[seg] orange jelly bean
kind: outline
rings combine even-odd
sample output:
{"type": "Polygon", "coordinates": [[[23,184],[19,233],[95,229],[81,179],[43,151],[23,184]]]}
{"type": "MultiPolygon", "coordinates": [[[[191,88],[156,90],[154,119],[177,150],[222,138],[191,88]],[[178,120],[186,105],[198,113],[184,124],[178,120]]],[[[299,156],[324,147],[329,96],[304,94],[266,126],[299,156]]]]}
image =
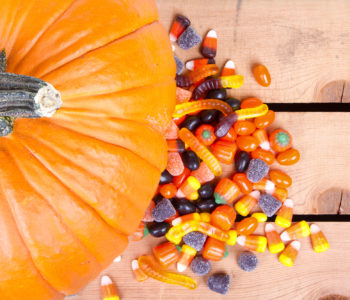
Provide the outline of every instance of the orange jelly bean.
{"type": "Polygon", "coordinates": [[[255,137],[251,136],[240,136],[238,137],[237,138],[236,143],[239,149],[243,151],[250,152],[256,150],[259,144],[258,140],[255,137]]]}
{"type": "Polygon", "coordinates": [[[273,153],[271,151],[267,151],[260,148],[259,148],[251,152],[252,158],[256,159],[260,159],[266,162],[266,164],[271,165],[275,161],[275,157],[273,153]]]}
{"type": "Polygon", "coordinates": [[[234,129],[238,136],[239,135],[249,135],[253,133],[255,131],[256,127],[254,123],[250,121],[245,120],[241,120],[234,123],[234,129]]]}
{"type": "Polygon", "coordinates": [[[221,241],[218,240],[212,237],[208,237],[202,251],[202,256],[206,259],[214,261],[219,261],[224,257],[226,246],[225,247],[225,242],[221,241]]]}
{"type": "Polygon", "coordinates": [[[255,67],[253,71],[254,76],[258,84],[259,84],[264,87],[268,87],[271,83],[271,77],[269,72],[265,65],[259,65],[255,67]]]}
{"type": "Polygon", "coordinates": [[[175,185],[176,184],[170,183],[169,184],[161,185],[159,189],[160,194],[165,198],[169,199],[175,197],[176,193],[177,193],[177,189],[175,185]]]}
{"type": "Polygon", "coordinates": [[[252,192],[253,186],[254,185],[250,182],[245,173],[236,173],[233,177],[233,181],[237,184],[241,192],[245,194],[250,194],[248,193],[252,192]]]}
{"type": "Polygon", "coordinates": [[[180,175],[176,176],[173,177],[173,182],[178,189],[185,180],[189,175],[190,177],[191,172],[192,171],[185,167],[184,168],[184,169],[182,173],[180,175]]]}
{"type": "Polygon", "coordinates": [[[265,128],[273,123],[275,119],[275,112],[272,110],[268,110],[268,111],[265,115],[258,117],[254,119],[254,122],[257,128],[265,128]]]}
{"type": "Polygon", "coordinates": [[[253,98],[248,98],[244,99],[241,103],[241,109],[252,108],[262,105],[263,103],[260,99],[256,98],[251,97],[253,98]]]}
{"type": "Polygon", "coordinates": [[[277,187],[283,188],[287,188],[292,185],[292,180],[290,176],[283,172],[278,170],[270,170],[269,175],[270,178],[272,182],[274,182],[277,187]]]}
{"type": "Polygon", "coordinates": [[[232,226],[236,218],[236,213],[234,209],[230,206],[226,205],[219,205],[211,214],[210,219],[211,224],[223,230],[229,230],[232,226]]]}
{"type": "Polygon", "coordinates": [[[258,225],[258,222],[256,218],[252,217],[247,217],[249,218],[245,218],[236,225],[237,234],[240,235],[249,235],[253,233],[256,229],[258,225]]]}
{"type": "Polygon", "coordinates": [[[300,154],[299,151],[293,148],[291,148],[286,151],[279,153],[277,157],[277,161],[282,165],[292,165],[298,162],[300,158],[300,154]]]}
{"type": "Polygon", "coordinates": [[[230,141],[232,142],[236,140],[237,136],[237,135],[233,127],[231,127],[226,135],[221,138],[221,140],[230,141]]]}

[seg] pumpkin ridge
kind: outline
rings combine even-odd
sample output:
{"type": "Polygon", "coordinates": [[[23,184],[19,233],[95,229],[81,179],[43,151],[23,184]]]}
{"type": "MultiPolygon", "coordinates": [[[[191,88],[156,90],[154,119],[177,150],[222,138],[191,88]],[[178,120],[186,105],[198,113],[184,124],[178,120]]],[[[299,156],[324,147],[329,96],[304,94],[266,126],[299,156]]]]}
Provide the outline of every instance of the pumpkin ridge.
{"type": "MultiPolygon", "coordinates": [[[[104,212],[104,211],[94,207],[87,201],[84,199],[88,199],[90,197],[82,197],[77,194],[78,193],[71,188],[73,187],[68,187],[62,178],[54,172],[50,166],[33,152],[29,147],[29,146],[23,143],[23,146],[27,148],[32,154],[34,156],[55,176],[69,189],[75,194],[76,194],[88,205],[95,209],[100,216],[112,227],[119,233],[124,235],[128,235],[128,232],[126,232],[108,220],[109,218],[104,212]]],[[[118,190],[118,194],[120,194],[128,199],[128,205],[130,210],[134,212],[138,210],[143,212],[143,210],[134,205],[138,203],[137,201],[133,201],[133,199],[123,193],[118,190]]],[[[71,161],[50,147],[41,141],[39,141],[31,137],[26,137],[27,139],[36,140],[39,144],[49,148],[56,156],[54,157],[61,156],[66,160],[71,161]]],[[[99,180],[105,183],[103,179],[93,174],[87,169],[79,165],[73,164],[78,168],[84,170],[84,173],[92,176],[93,177],[97,178],[96,182],[99,180]]],[[[114,187],[107,183],[111,188],[112,190],[116,191],[114,187]]]]}

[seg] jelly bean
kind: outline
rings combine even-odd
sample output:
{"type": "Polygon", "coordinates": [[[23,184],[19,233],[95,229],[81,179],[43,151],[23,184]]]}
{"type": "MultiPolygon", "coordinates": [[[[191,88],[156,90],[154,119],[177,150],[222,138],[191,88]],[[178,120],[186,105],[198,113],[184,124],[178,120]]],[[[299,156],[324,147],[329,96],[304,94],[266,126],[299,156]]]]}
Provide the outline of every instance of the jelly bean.
{"type": "Polygon", "coordinates": [[[172,221],[172,225],[175,226],[181,223],[189,221],[200,221],[201,219],[199,214],[195,212],[196,213],[192,213],[184,215],[178,217],[172,221]]]}
{"type": "Polygon", "coordinates": [[[174,53],[174,57],[176,66],[176,74],[181,74],[183,72],[184,68],[184,64],[174,53]]]}
{"type": "Polygon", "coordinates": [[[202,40],[199,34],[190,26],[188,26],[178,39],[177,42],[180,48],[187,50],[199,44],[202,40]]]}
{"type": "Polygon", "coordinates": [[[190,266],[192,271],[193,271],[196,275],[203,276],[209,273],[211,269],[211,265],[210,261],[206,259],[201,256],[196,256],[192,261],[190,266]]]}
{"type": "Polygon", "coordinates": [[[105,300],[118,300],[120,299],[116,288],[109,276],[104,275],[101,279],[101,284],[100,284],[102,299],[105,300]]]}
{"type": "Polygon", "coordinates": [[[235,208],[238,213],[243,216],[247,216],[254,207],[258,202],[258,198],[260,197],[260,192],[258,191],[254,191],[249,194],[244,196],[235,203],[235,208]]]}
{"type": "Polygon", "coordinates": [[[276,129],[271,133],[269,138],[271,147],[274,151],[278,152],[282,152],[288,150],[292,145],[292,138],[289,132],[285,130],[281,129],[276,129]]]}
{"type": "Polygon", "coordinates": [[[171,27],[169,36],[171,42],[175,42],[181,35],[185,30],[191,23],[189,19],[182,15],[177,15],[171,27]]]}
{"type": "Polygon", "coordinates": [[[275,189],[275,185],[272,181],[265,179],[267,178],[264,178],[258,182],[254,183],[253,184],[253,189],[259,190],[260,191],[264,191],[269,194],[273,194],[274,193],[276,188],[275,189]]]}
{"type": "Polygon", "coordinates": [[[150,203],[145,212],[142,220],[144,222],[153,222],[154,220],[153,216],[152,215],[152,211],[155,206],[155,202],[154,201],[150,201],[150,203]]]}
{"type": "Polygon", "coordinates": [[[171,227],[169,223],[164,222],[158,223],[156,222],[154,223],[148,227],[149,233],[154,237],[161,237],[165,235],[171,227]]]}
{"type": "Polygon", "coordinates": [[[246,236],[242,235],[237,237],[237,243],[242,246],[253,251],[259,252],[263,253],[266,249],[267,244],[267,240],[265,236],[254,235],[250,235],[246,236]]]}
{"type": "Polygon", "coordinates": [[[211,224],[223,230],[229,230],[232,226],[233,225],[236,218],[236,213],[234,209],[230,206],[226,205],[219,205],[211,214],[211,224]]]}
{"type": "Polygon", "coordinates": [[[229,88],[238,88],[242,86],[244,81],[244,77],[241,75],[233,75],[231,76],[227,76],[216,78],[207,79],[196,87],[193,92],[193,99],[197,100],[203,98],[209,91],[214,89],[229,88]]]}
{"type": "Polygon", "coordinates": [[[216,139],[216,137],[214,132],[214,128],[212,125],[206,124],[202,124],[204,125],[199,126],[196,131],[195,134],[198,140],[203,144],[207,146],[211,145],[216,139]]]}
{"type": "Polygon", "coordinates": [[[256,98],[248,98],[244,99],[241,103],[241,107],[242,109],[249,108],[254,108],[259,106],[263,104],[263,103],[260,99],[256,98]]]}
{"type": "Polygon", "coordinates": [[[285,249],[281,254],[279,257],[280,262],[289,267],[294,265],[295,260],[300,250],[300,247],[301,245],[299,241],[292,241],[285,249]]]}
{"type": "Polygon", "coordinates": [[[208,237],[204,234],[198,231],[194,231],[184,235],[183,240],[184,243],[189,246],[193,248],[197,251],[201,251],[207,238],[208,237]]]}
{"type": "Polygon", "coordinates": [[[237,145],[239,149],[243,151],[250,152],[255,151],[259,144],[256,138],[252,136],[238,136],[236,140],[237,145]]]}
{"type": "Polygon", "coordinates": [[[197,154],[199,158],[203,160],[204,161],[215,176],[220,176],[222,172],[222,170],[221,166],[219,162],[215,157],[205,146],[201,144],[195,136],[187,129],[186,128],[182,128],[179,133],[180,138],[197,154]]]}
{"type": "Polygon", "coordinates": [[[251,182],[248,179],[245,173],[236,173],[233,177],[233,181],[237,184],[241,192],[245,194],[250,194],[248,193],[252,192],[253,186],[251,182]]]}
{"type": "Polygon", "coordinates": [[[199,180],[201,184],[208,182],[214,179],[215,177],[215,176],[211,170],[209,168],[206,163],[202,162],[201,161],[199,168],[191,173],[191,175],[195,177],[199,180]]]}
{"type": "Polygon", "coordinates": [[[176,186],[172,183],[167,183],[169,184],[161,185],[159,187],[159,191],[162,196],[169,199],[175,197],[177,190],[176,186]]]}
{"type": "Polygon", "coordinates": [[[171,183],[173,180],[173,176],[166,170],[164,170],[161,174],[161,175],[159,183],[160,185],[165,184],[171,183]]]}
{"type": "Polygon", "coordinates": [[[250,156],[248,152],[242,151],[240,151],[236,154],[235,159],[235,168],[236,172],[242,173],[248,168],[250,160],[250,156]]]}
{"type": "Polygon", "coordinates": [[[269,217],[271,217],[279,210],[282,205],[281,201],[280,201],[273,196],[268,194],[264,194],[262,195],[261,195],[258,201],[258,203],[263,212],[269,217]]]}
{"type": "Polygon", "coordinates": [[[197,208],[202,212],[211,212],[217,207],[217,203],[212,199],[205,199],[198,201],[196,204],[197,208]]]}
{"type": "Polygon", "coordinates": [[[272,195],[276,198],[283,203],[288,197],[288,190],[287,190],[283,188],[276,187],[274,193],[272,195]]]}
{"type": "Polygon", "coordinates": [[[173,182],[177,188],[179,188],[183,182],[187,179],[188,176],[190,176],[191,172],[188,168],[184,167],[184,170],[180,175],[176,176],[173,177],[173,182]]]}
{"type": "Polygon", "coordinates": [[[266,214],[262,212],[256,212],[251,215],[251,216],[255,218],[256,220],[257,218],[258,223],[262,223],[267,221],[267,217],[268,218],[266,214]]]}
{"type": "Polygon", "coordinates": [[[178,127],[174,122],[174,121],[171,120],[165,130],[164,137],[167,139],[177,139],[178,137],[179,128],[178,127]]]}
{"type": "Polygon", "coordinates": [[[137,260],[132,260],[131,265],[133,273],[133,274],[135,278],[138,282],[142,282],[149,278],[139,267],[138,262],[137,260]]]}
{"type": "Polygon", "coordinates": [[[254,122],[257,128],[261,129],[265,128],[273,123],[275,119],[275,112],[272,110],[268,110],[268,111],[265,115],[258,117],[257,116],[254,120],[254,122]]]}
{"type": "Polygon", "coordinates": [[[272,165],[275,160],[275,158],[274,154],[270,151],[264,150],[260,148],[257,148],[257,149],[251,152],[251,154],[252,158],[257,159],[263,160],[266,164],[271,165],[272,165]]]}
{"type": "Polygon", "coordinates": [[[217,185],[214,191],[215,202],[219,204],[231,203],[239,196],[240,192],[239,188],[236,183],[227,178],[222,178],[217,185]]]}
{"type": "Polygon", "coordinates": [[[212,197],[213,197],[213,195],[215,187],[213,183],[209,182],[204,184],[203,184],[199,190],[198,191],[199,195],[201,198],[202,199],[208,199],[212,197]]]}
{"type": "Polygon", "coordinates": [[[310,234],[313,249],[316,253],[320,253],[325,251],[329,249],[329,244],[324,234],[321,230],[319,226],[315,224],[311,224],[310,228],[311,236],[310,234]]]}
{"type": "Polygon", "coordinates": [[[228,60],[225,64],[221,72],[221,76],[226,76],[235,75],[235,64],[232,60],[228,60]]]}
{"type": "Polygon", "coordinates": [[[229,104],[231,107],[233,111],[239,110],[240,108],[241,103],[238,99],[234,98],[228,98],[224,100],[226,101],[225,102],[229,104]]]}
{"type": "Polygon", "coordinates": [[[271,77],[269,72],[265,65],[259,65],[254,68],[253,72],[255,79],[257,82],[259,84],[264,87],[268,87],[271,83],[271,77]]]}
{"type": "Polygon", "coordinates": [[[177,152],[168,152],[168,159],[166,169],[172,176],[177,176],[181,174],[184,170],[184,165],[182,161],[182,159],[179,153],[177,152]]]}
{"type": "Polygon", "coordinates": [[[250,121],[245,120],[241,120],[234,123],[234,128],[237,135],[250,135],[254,132],[256,128],[254,123],[250,121]]]}
{"type": "Polygon", "coordinates": [[[213,261],[219,261],[223,258],[225,251],[225,243],[222,241],[216,240],[215,238],[209,237],[206,242],[203,248],[202,256],[206,259],[213,261]]]}
{"type": "Polygon", "coordinates": [[[252,253],[247,251],[241,253],[238,259],[238,264],[239,266],[243,271],[250,272],[256,269],[256,268],[258,264],[258,260],[256,256],[252,253]]]}
{"type": "Polygon", "coordinates": [[[273,225],[269,223],[265,225],[265,237],[266,235],[269,251],[272,253],[278,253],[284,250],[285,247],[278,233],[273,225]]]}
{"type": "Polygon", "coordinates": [[[290,227],[293,215],[293,202],[291,199],[287,199],[283,204],[277,213],[276,220],[275,218],[275,223],[279,226],[286,228],[290,227]]]}
{"type": "Polygon", "coordinates": [[[175,195],[179,198],[186,197],[187,199],[200,188],[201,185],[197,178],[193,176],[190,176],[186,178],[186,179],[179,188],[177,194],[175,195]]]}
{"type": "Polygon", "coordinates": [[[300,158],[300,154],[298,150],[292,148],[278,154],[277,156],[277,160],[279,164],[284,165],[292,165],[298,162],[300,158]]]}
{"type": "Polygon", "coordinates": [[[234,142],[235,141],[237,136],[235,131],[233,127],[231,127],[227,133],[227,134],[222,137],[221,140],[232,142],[234,142]]]}
{"type": "Polygon", "coordinates": [[[147,275],[152,278],[169,284],[173,284],[180,285],[186,287],[190,289],[194,289],[197,287],[197,283],[191,278],[187,276],[169,272],[162,270],[160,266],[158,266],[155,260],[152,256],[142,256],[138,258],[138,263],[141,270],[147,275]]]}
{"type": "Polygon", "coordinates": [[[217,120],[220,113],[218,110],[212,109],[214,110],[205,110],[200,113],[200,115],[199,115],[202,122],[208,124],[215,123],[217,120]]]}
{"type": "MultiPolygon", "coordinates": [[[[201,125],[201,121],[199,117],[197,116],[187,116],[183,123],[181,125],[182,128],[186,128],[191,131],[193,132],[201,125]]],[[[194,103],[192,102],[190,103],[186,103],[184,104],[189,104],[194,103]]]]}
{"type": "Polygon", "coordinates": [[[260,149],[261,148],[266,151],[271,149],[268,137],[265,129],[258,129],[252,134],[258,141],[260,149]]]}
{"type": "Polygon", "coordinates": [[[258,222],[256,218],[252,217],[247,217],[249,218],[245,218],[238,223],[236,225],[237,234],[240,235],[251,235],[256,229],[258,225],[258,222]]]}
{"type": "Polygon", "coordinates": [[[214,89],[216,90],[211,90],[207,93],[206,98],[209,99],[215,99],[224,100],[226,98],[227,94],[226,89],[214,89]]]}
{"type": "Polygon", "coordinates": [[[193,171],[198,169],[200,164],[198,156],[192,151],[190,150],[186,150],[182,155],[183,162],[185,166],[186,167],[190,170],[193,171]]]}
{"type": "Polygon", "coordinates": [[[190,264],[195,256],[196,256],[197,251],[193,248],[185,244],[184,244],[181,249],[180,256],[177,263],[177,268],[178,272],[184,272],[190,264]]]}
{"type": "Polygon", "coordinates": [[[231,280],[229,275],[223,273],[219,273],[210,276],[207,281],[207,285],[209,289],[215,292],[220,294],[225,295],[228,293],[230,286],[230,284],[231,280]]]}
{"type": "Polygon", "coordinates": [[[176,90],[176,104],[179,104],[187,102],[191,99],[192,95],[192,93],[190,91],[183,89],[179,87],[177,87],[176,90]]]}
{"type": "Polygon", "coordinates": [[[288,228],[281,234],[281,239],[285,242],[287,242],[291,240],[298,239],[304,237],[306,237],[310,235],[310,230],[309,226],[306,221],[301,221],[288,228]]]}
{"type": "Polygon", "coordinates": [[[212,145],[210,146],[211,150],[214,155],[221,163],[228,164],[228,165],[232,163],[234,159],[234,158],[237,148],[236,144],[233,142],[221,140],[219,140],[212,145]]]}
{"type": "Polygon", "coordinates": [[[174,199],[172,202],[174,206],[180,215],[181,216],[193,213],[197,212],[196,211],[196,206],[190,201],[186,199],[181,198],[179,199],[174,199]]]}
{"type": "MultiPolygon", "coordinates": [[[[176,75],[176,83],[178,87],[188,87],[198,82],[207,77],[215,75],[219,72],[219,70],[217,66],[213,64],[209,64],[201,67],[188,73],[187,75],[176,75]]],[[[195,100],[200,99],[198,98],[194,98],[195,100]]]]}
{"type": "Polygon", "coordinates": [[[203,41],[202,45],[201,50],[202,55],[207,58],[213,58],[216,56],[217,48],[217,36],[216,31],[212,30],[210,30],[207,34],[203,41]]]}
{"type": "Polygon", "coordinates": [[[255,159],[251,159],[246,173],[247,177],[252,183],[256,183],[260,181],[268,174],[269,168],[267,164],[262,160],[261,159],[253,158],[255,159]]]}
{"type": "Polygon", "coordinates": [[[176,214],[176,211],[170,200],[164,198],[163,200],[157,203],[155,207],[152,211],[152,215],[155,221],[158,222],[162,222],[176,214]]]}
{"type": "Polygon", "coordinates": [[[277,187],[283,188],[287,188],[292,185],[292,180],[290,176],[283,172],[278,170],[270,170],[269,172],[269,176],[272,182],[274,182],[277,187]]]}
{"type": "Polygon", "coordinates": [[[179,253],[175,245],[169,242],[165,242],[153,248],[153,253],[158,262],[162,267],[167,268],[171,265],[177,262],[179,258],[179,253]]]}
{"type": "Polygon", "coordinates": [[[177,105],[176,104],[175,110],[173,114],[174,117],[179,117],[185,114],[191,113],[193,112],[197,112],[201,110],[208,110],[215,109],[220,111],[226,115],[232,113],[232,109],[230,105],[225,102],[221,100],[213,99],[203,99],[205,100],[197,101],[193,101],[177,105]]]}
{"type": "Polygon", "coordinates": [[[145,228],[146,228],[144,224],[145,223],[141,221],[139,224],[138,228],[136,230],[129,238],[131,241],[138,241],[142,239],[145,235],[145,228]]]}
{"type": "Polygon", "coordinates": [[[200,218],[202,222],[210,223],[211,219],[211,217],[210,213],[206,212],[202,212],[198,215],[200,215],[200,218]]]}
{"type": "Polygon", "coordinates": [[[191,71],[196,70],[200,68],[205,65],[210,64],[215,64],[215,60],[211,58],[198,58],[200,59],[196,59],[188,61],[187,61],[185,65],[188,70],[191,71]]]}

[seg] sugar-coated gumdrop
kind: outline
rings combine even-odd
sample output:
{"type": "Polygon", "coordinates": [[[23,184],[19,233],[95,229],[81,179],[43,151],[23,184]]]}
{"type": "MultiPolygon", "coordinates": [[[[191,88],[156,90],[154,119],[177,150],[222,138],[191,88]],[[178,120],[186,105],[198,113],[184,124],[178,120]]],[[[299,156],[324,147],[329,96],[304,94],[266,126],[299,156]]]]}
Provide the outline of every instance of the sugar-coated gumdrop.
{"type": "Polygon", "coordinates": [[[197,231],[194,231],[187,234],[183,237],[183,242],[198,251],[201,251],[207,238],[207,236],[206,235],[202,233],[197,231]]]}
{"type": "Polygon", "coordinates": [[[262,179],[268,174],[269,168],[269,167],[263,160],[259,159],[252,159],[249,164],[247,172],[247,176],[250,181],[254,183],[258,182],[262,179]]]}
{"type": "Polygon", "coordinates": [[[261,195],[258,201],[258,203],[260,207],[267,216],[270,217],[274,215],[280,208],[282,205],[281,201],[280,201],[273,196],[268,194],[263,194],[265,195],[261,195]]]}
{"type": "Polygon", "coordinates": [[[210,290],[224,295],[227,294],[228,291],[230,286],[230,276],[226,274],[222,273],[218,273],[218,274],[211,275],[208,279],[207,284],[210,290]]]}
{"type": "Polygon", "coordinates": [[[248,252],[245,252],[241,253],[238,259],[238,264],[239,266],[243,271],[250,272],[256,269],[256,268],[258,264],[258,260],[256,256],[252,253],[247,251],[248,252]]]}
{"type": "Polygon", "coordinates": [[[176,64],[176,74],[181,74],[183,71],[184,67],[184,64],[175,54],[174,57],[176,64]]]}
{"type": "Polygon", "coordinates": [[[201,256],[196,256],[192,261],[190,266],[191,268],[194,273],[200,276],[203,276],[209,273],[211,269],[211,262],[201,256]]]}
{"type": "Polygon", "coordinates": [[[199,44],[202,40],[202,39],[198,33],[190,26],[187,27],[187,28],[178,39],[177,42],[180,48],[187,50],[199,44]]]}
{"type": "Polygon", "coordinates": [[[164,199],[158,203],[152,211],[152,215],[155,221],[158,222],[162,222],[167,219],[175,215],[176,213],[176,211],[169,199],[164,199]]]}

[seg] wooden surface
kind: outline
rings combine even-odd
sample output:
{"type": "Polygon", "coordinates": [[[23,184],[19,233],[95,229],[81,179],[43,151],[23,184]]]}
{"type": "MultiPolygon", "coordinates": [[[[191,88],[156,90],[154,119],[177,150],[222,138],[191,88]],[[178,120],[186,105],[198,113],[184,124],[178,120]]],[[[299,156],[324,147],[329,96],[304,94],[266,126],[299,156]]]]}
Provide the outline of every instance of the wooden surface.
{"type": "MultiPolygon", "coordinates": [[[[218,32],[218,53],[216,61],[220,67],[228,59],[235,60],[237,73],[246,76],[242,89],[230,91],[231,95],[241,99],[248,96],[257,96],[265,102],[350,102],[350,1],[330,0],[311,1],[307,0],[280,1],[262,0],[247,1],[241,0],[157,0],[161,19],[168,29],[175,13],[182,13],[190,18],[194,27],[202,36],[211,28],[218,32]],[[257,62],[265,64],[269,68],[273,81],[269,88],[263,88],[256,84],[251,73],[252,66],[257,62]]],[[[225,297],[211,292],[206,287],[204,278],[196,277],[199,284],[198,290],[190,291],[184,288],[162,284],[150,279],[140,285],[133,279],[130,264],[131,260],[142,254],[150,253],[153,246],[161,241],[150,237],[138,243],[131,243],[119,263],[114,263],[102,273],[112,276],[117,285],[122,299],[289,299],[349,299],[350,293],[350,239],[349,222],[320,223],[332,247],[324,254],[316,254],[311,249],[309,239],[302,240],[302,249],[295,266],[288,268],[280,264],[276,256],[270,253],[258,254],[259,266],[253,273],[245,273],[238,268],[235,257],[243,249],[238,246],[230,247],[229,257],[220,262],[213,263],[213,272],[225,271],[233,276],[229,295],[225,297]],[[327,297],[327,295],[343,295],[340,297],[327,297]]],[[[293,179],[293,185],[289,190],[297,214],[350,214],[350,113],[314,113],[306,112],[290,113],[278,113],[273,128],[281,127],[290,131],[294,138],[294,146],[301,151],[301,160],[297,165],[284,168],[293,179]]],[[[100,300],[99,283],[98,278],[75,296],[67,297],[67,300],[100,300]]],[[[198,47],[185,52],[177,47],[175,53],[183,60],[199,57],[198,47]]],[[[194,276],[188,270],[187,275],[194,276]]]]}

